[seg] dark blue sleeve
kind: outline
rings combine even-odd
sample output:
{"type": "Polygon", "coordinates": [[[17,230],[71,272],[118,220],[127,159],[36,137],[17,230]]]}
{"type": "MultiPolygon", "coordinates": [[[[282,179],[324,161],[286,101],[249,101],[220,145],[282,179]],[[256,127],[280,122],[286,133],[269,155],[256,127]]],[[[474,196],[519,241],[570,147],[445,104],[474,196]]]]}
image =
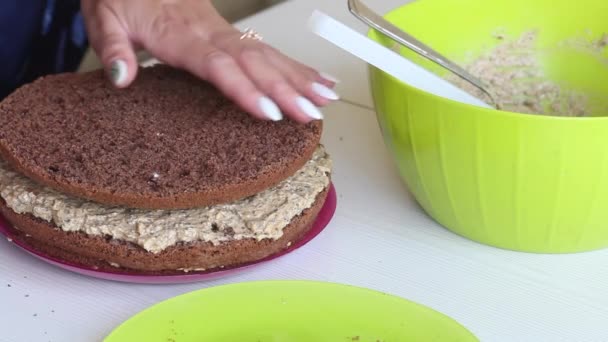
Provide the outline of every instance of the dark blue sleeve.
{"type": "Polygon", "coordinates": [[[11,93],[16,88],[41,76],[49,74],[76,70],[80,63],[88,46],[85,28],[78,0],[0,0],[0,99],[11,93]]]}

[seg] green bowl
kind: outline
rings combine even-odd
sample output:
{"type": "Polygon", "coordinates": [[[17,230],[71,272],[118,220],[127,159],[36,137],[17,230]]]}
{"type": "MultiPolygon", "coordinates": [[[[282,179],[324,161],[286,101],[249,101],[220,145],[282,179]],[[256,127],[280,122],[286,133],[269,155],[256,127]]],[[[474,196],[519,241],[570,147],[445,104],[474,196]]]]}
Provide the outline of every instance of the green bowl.
{"type": "Polygon", "coordinates": [[[175,297],[144,310],[116,328],[104,341],[109,342],[199,342],[203,341],[218,342],[339,342],[357,341],[361,342],[396,341],[472,342],[479,341],[466,328],[447,316],[422,305],[390,295],[366,289],[346,285],[305,281],[262,281],[219,286],[196,291],[175,297]]]}
{"type": "MultiPolygon", "coordinates": [[[[431,217],[450,230],[474,241],[506,249],[543,253],[564,253],[594,250],[608,246],[608,116],[599,110],[590,117],[561,117],[523,114],[479,108],[442,98],[405,85],[374,67],[370,67],[370,80],[378,120],[386,143],[395,160],[401,175],[418,202],[431,217]]],[[[570,38],[598,39],[608,28],[608,0],[418,0],[395,10],[387,15],[387,19],[459,63],[464,63],[497,44],[492,35],[498,28],[512,38],[532,29],[539,29],[539,45],[543,54],[543,66],[551,79],[591,94],[608,95],[608,53],[605,48],[601,57],[572,49],[559,48],[559,43],[570,38]]],[[[439,73],[439,69],[402,48],[403,54],[439,73]]],[[[386,46],[392,46],[391,42],[373,30],[368,36],[386,46]]]]}

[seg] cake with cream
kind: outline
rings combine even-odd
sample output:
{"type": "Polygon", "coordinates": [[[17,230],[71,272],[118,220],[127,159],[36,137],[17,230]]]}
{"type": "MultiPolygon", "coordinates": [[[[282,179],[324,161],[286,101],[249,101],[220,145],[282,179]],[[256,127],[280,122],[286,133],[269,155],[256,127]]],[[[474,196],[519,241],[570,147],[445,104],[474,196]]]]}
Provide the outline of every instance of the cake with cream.
{"type": "Polygon", "coordinates": [[[331,160],[320,142],[322,124],[318,120],[305,125],[288,120],[269,122],[251,118],[209,84],[173,68],[160,65],[142,69],[135,83],[127,89],[117,90],[107,84],[101,71],[79,74],[64,74],[45,77],[19,89],[0,103],[0,211],[11,224],[14,236],[32,248],[59,259],[95,268],[149,274],[169,274],[226,268],[254,262],[282,251],[303,237],[311,227],[326,198],[330,184],[331,160]]]}

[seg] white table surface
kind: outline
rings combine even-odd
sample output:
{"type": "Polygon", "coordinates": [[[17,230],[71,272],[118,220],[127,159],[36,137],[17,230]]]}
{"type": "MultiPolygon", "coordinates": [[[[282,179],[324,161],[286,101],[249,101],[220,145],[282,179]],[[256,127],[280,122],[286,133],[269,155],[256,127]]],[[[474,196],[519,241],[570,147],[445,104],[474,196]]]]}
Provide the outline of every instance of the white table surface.
{"type": "MultiPolygon", "coordinates": [[[[538,255],[510,252],[480,245],[457,236],[440,227],[420,210],[402,184],[385,149],[372,111],[348,104],[338,103],[326,109],[326,126],[323,140],[335,161],[334,182],[339,195],[337,212],[327,229],[305,247],[274,261],[238,274],[210,282],[181,285],[137,285],[109,282],[72,274],[32,258],[4,240],[0,241],[0,341],[100,341],[116,326],[137,312],[162,300],[197,289],[229,283],[257,280],[282,279],[317,280],[356,285],[395,294],[428,306],[452,317],[468,328],[483,341],[608,341],[608,251],[569,255],[538,255]]],[[[293,0],[242,22],[237,25],[254,27],[263,33],[269,42],[291,55],[340,77],[343,81],[339,87],[344,98],[366,105],[370,104],[365,68],[363,64],[306,32],[303,24],[313,8],[319,8],[354,26],[357,22],[346,12],[345,1],[293,0]],[[284,27],[290,27],[293,31],[288,36],[284,27]]],[[[399,1],[377,1],[369,2],[382,11],[394,7],[399,1]]]]}

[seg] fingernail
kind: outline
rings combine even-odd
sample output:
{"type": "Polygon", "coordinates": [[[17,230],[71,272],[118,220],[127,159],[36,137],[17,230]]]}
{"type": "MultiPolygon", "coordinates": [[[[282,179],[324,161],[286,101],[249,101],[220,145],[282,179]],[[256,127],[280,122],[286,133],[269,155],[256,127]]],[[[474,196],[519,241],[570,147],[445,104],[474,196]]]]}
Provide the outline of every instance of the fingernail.
{"type": "Polygon", "coordinates": [[[114,85],[119,86],[123,84],[126,80],[128,75],[127,65],[125,61],[119,59],[112,62],[110,69],[110,78],[114,85]]]}
{"type": "Polygon", "coordinates": [[[313,119],[321,120],[323,117],[322,113],[320,112],[314,104],[307,99],[301,96],[300,96],[296,98],[296,102],[300,109],[308,116],[313,119]]]}
{"type": "Polygon", "coordinates": [[[313,82],[312,87],[313,91],[320,96],[331,100],[338,100],[339,98],[338,94],[331,89],[322,84],[321,84],[317,82],[313,82]]]}
{"type": "Polygon", "coordinates": [[[269,98],[264,96],[259,99],[258,102],[259,107],[266,117],[273,121],[277,121],[282,120],[283,116],[280,110],[273,100],[269,98]]]}
{"type": "Polygon", "coordinates": [[[320,76],[326,80],[336,83],[340,83],[340,80],[339,80],[335,77],[330,74],[323,72],[319,72],[320,76]]]}

